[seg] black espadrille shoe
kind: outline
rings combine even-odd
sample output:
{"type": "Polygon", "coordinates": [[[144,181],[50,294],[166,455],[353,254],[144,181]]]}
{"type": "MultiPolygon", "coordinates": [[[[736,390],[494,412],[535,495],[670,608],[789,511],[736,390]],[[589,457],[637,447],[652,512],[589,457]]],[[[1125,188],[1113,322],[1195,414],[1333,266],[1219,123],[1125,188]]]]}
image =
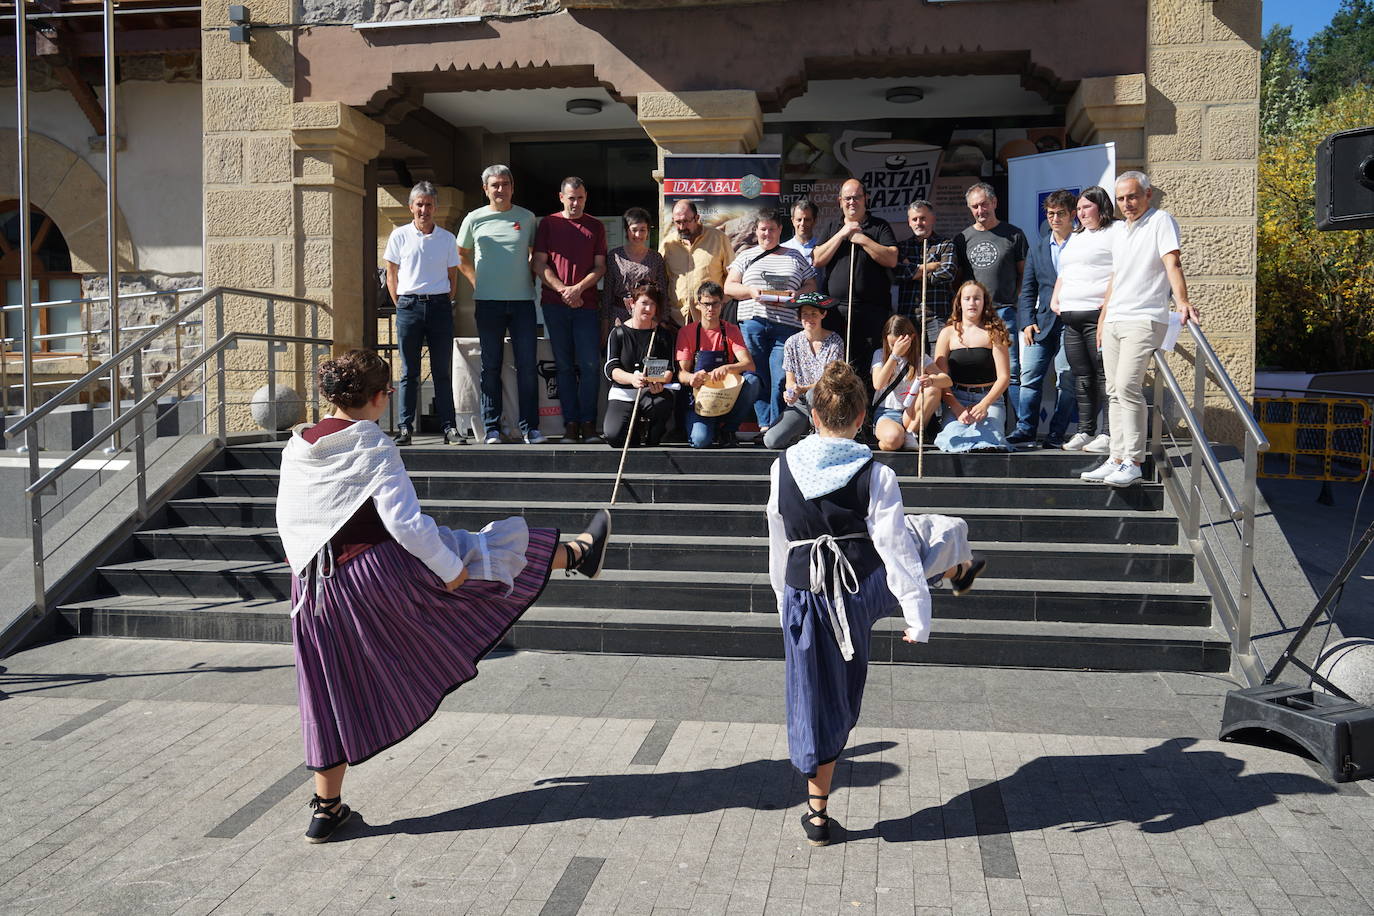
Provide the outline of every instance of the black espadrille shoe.
{"type": "Polygon", "coordinates": [[[987,560],[977,554],[973,554],[971,559],[968,563],[951,581],[954,596],[962,596],[972,589],[975,580],[985,569],[987,565],[987,560]]]}
{"type": "Polygon", "coordinates": [[[611,531],[611,517],[608,510],[602,509],[595,514],[584,533],[591,537],[591,544],[577,540],[564,545],[567,555],[567,572],[570,576],[574,571],[593,580],[600,575],[605,559],[606,547],[611,531]]]}
{"type": "Polygon", "coordinates": [[[801,821],[808,843],[813,846],[824,846],[829,844],[831,840],[831,820],[827,809],[816,810],[810,804],[809,799],[828,800],[829,795],[808,795],[807,812],[801,816],[801,821]],[[822,823],[816,824],[814,819],[819,819],[822,823]]]}
{"type": "Polygon", "coordinates": [[[341,803],[341,797],[325,798],[315,795],[309,804],[313,811],[311,820],[305,836],[308,843],[322,843],[328,841],[351,817],[353,812],[348,806],[341,803]]]}

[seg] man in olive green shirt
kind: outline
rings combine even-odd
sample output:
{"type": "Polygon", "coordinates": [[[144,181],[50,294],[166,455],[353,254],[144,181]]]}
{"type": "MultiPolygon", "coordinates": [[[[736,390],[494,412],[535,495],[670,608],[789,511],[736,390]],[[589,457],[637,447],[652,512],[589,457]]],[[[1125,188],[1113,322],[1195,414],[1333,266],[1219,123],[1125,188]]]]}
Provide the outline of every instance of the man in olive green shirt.
{"type": "Polygon", "coordinates": [[[673,229],[666,234],[660,246],[669,282],[668,298],[670,304],[680,310],[683,325],[700,320],[701,315],[695,304],[695,291],[705,282],[710,281],[723,286],[734,254],[729,238],[718,229],[703,226],[694,202],[682,200],[676,203],[672,212],[673,229]]]}

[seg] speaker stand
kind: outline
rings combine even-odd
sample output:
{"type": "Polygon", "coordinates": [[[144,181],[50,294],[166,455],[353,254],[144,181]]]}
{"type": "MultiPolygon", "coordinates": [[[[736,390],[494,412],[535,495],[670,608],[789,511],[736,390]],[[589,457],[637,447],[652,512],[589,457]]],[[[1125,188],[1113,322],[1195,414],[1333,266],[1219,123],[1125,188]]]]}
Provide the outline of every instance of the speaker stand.
{"type": "Polygon", "coordinates": [[[1231,691],[1227,694],[1219,736],[1223,740],[1236,740],[1241,732],[1259,730],[1276,733],[1294,741],[1324,765],[1334,782],[1346,782],[1374,775],[1374,709],[1356,702],[1297,656],[1297,652],[1374,541],[1374,523],[1370,524],[1302,625],[1259,686],[1231,691]],[[1329,693],[1277,683],[1277,678],[1290,663],[1308,674],[1311,683],[1322,686],[1329,693]]]}

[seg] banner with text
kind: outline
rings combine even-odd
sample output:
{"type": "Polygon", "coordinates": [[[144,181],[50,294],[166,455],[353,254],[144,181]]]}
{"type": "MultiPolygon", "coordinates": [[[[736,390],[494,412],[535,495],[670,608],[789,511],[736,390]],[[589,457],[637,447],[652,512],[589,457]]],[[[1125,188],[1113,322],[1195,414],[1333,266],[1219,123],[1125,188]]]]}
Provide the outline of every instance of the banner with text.
{"type": "Polygon", "coordinates": [[[1065,189],[1077,195],[1087,188],[1096,185],[1104,188],[1113,198],[1116,167],[1114,143],[1096,145],[1012,158],[1008,160],[1008,205],[1009,221],[1033,240],[1041,234],[1044,221],[1043,205],[1045,198],[1056,190],[1065,189]]]}
{"type": "Polygon", "coordinates": [[[674,205],[681,200],[690,200],[697,206],[703,225],[724,230],[736,251],[754,244],[755,213],[763,207],[778,207],[781,187],[779,177],[780,157],[776,155],[665,155],[664,160],[662,234],[672,230],[671,216],[674,205]]]}

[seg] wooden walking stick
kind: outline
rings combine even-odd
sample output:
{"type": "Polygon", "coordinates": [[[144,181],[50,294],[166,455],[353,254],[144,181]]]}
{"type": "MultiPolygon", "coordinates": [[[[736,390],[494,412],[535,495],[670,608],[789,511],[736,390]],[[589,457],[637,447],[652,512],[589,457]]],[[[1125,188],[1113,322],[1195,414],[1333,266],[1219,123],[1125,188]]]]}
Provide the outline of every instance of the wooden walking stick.
{"type": "Polygon", "coordinates": [[[845,361],[849,361],[850,340],[852,329],[852,321],[854,302],[853,284],[854,280],[854,268],[856,257],[856,246],[851,237],[850,243],[851,247],[849,262],[848,306],[846,317],[845,351],[845,361]]]}
{"type": "MultiPolygon", "coordinates": [[[[639,387],[636,392],[629,421],[626,428],[625,439],[622,446],[619,464],[609,505],[615,505],[622,479],[630,442],[635,432],[635,424],[638,407],[645,388],[639,387]]],[[[645,353],[644,360],[646,363],[651,354],[656,337],[657,327],[651,334],[649,345],[645,353]]]]}
{"type": "MultiPolygon", "coordinates": [[[[918,369],[918,377],[925,375],[925,366],[927,335],[927,280],[926,265],[928,261],[928,238],[924,238],[922,242],[921,283],[921,312],[920,347],[918,369]]],[[[923,385],[918,400],[918,417],[920,421],[918,433],[918,478],[923,477],[924,448],[926,422],[923,417],[923,401],[928,396],[923,385]]]]}

